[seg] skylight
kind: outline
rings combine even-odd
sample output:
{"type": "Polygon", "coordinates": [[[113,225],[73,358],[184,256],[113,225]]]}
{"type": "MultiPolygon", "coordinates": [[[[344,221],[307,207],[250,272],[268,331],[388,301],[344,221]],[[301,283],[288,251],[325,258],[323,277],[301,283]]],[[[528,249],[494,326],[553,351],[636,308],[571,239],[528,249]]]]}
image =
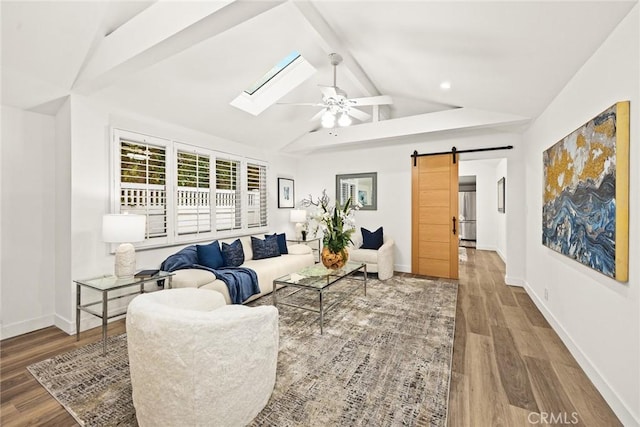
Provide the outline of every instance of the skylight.
{"type": "Polygon", "coordinates": [[[273,67],[259,79],[248,88],[243,91],[249,95],[252,95],[262,87],[274,77],[297,59],[300,55],[297,51],[293,51],[281,60],[273,67]]]}
{"type": "Polygon", "coordinates": [[[234,99],[229,104],[255,116],[260,114],[283,97],[316,73],[316,69],[297,51],[293,51],[279,62],[267,73],[258,80],[249,88],[243,91],[234,99]]]}

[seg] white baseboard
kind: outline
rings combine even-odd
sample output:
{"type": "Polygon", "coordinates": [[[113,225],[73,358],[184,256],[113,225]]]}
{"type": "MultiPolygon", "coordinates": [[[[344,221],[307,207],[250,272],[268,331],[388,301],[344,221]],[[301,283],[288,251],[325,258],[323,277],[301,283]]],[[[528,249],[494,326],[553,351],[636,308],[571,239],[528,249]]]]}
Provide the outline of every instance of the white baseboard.
{"type": "Polygon", "coordinates": [[[505,275],[504,279],[506,284],[511,286],[526,287],[526,281],[523,279],[505,275]]]}
{"type": "Polygon", "coordinates": [[[62,317],[56,313],[54,321],[54,325],[63,331],[70,335],[76,334],[75,333],[75,322],[62,317]]]}
{"type": "Polygon", "coordinates": [[[47,315],[18,322],[7,325],[3,325],[0,331],[0,339],[5,339],[20,335],[40,329],[54,325],[54,315],[47,315]]]}
{"type": "MultiPolygon", "coordinates": [[[[28,333],[33,331],[51,326],[55,326],[67,334],[72,335],[76,334],[75,321],[67,319],[57,314],[55,315],[49,315],[18,322],[8,325],[2,325],[0,332],[0,339],[5,339],[28,333]]],[[[81,331],[101,326],[101,319],[86,313],[82,313],[81,322],[81,331]]],[[[122,317],[117,317],[109,320],[109,322],[120,319],[122,317]]]]}
{"type": "Polygon", "coordinates": [[[485,245],[479,246],[477,245],[475,249],[479,250],[492,251],[497,251],[497,248],[494,246],[483,246],[485,245]]]}
{"type": "Polygon", "coordinates": [[[602,376],[600,372],[593,364],[589,358],[573,340],[566,330],[562,326],[549,310],[542,300],[532,289],[526,281],[524,281],[524,287],[534,303],[566,346],[577,362],[614,412],[621,421],[623,425],[640,427],[640,419],[636,417],[630,409],[609,384],[602,376]]]}
{"type": "Polygon", "coordinates": [[[395,264],[394,267],[394,271],[398,272],[402,272],[411,273],[411,267],[412,266],[395,264]]]}
{"type": "Polygon", "coordinates": [[[495,248],[497,249],[495,250],[498,255],[506,265],[507,261],[506,256],[499,248],[495,248]]]}

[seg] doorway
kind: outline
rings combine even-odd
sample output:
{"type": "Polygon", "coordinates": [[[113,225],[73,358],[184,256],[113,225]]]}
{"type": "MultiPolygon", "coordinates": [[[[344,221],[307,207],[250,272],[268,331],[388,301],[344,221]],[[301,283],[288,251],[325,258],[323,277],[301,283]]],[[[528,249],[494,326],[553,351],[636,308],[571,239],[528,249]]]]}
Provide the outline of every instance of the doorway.
{"type": "Polygon", "coordinates": [[[459,177],[458,199],[460,232],[459,237],[459,246],[466,248],[476,248],[477,225],[476,216],[476,175],[465,175],[459,177]]]}

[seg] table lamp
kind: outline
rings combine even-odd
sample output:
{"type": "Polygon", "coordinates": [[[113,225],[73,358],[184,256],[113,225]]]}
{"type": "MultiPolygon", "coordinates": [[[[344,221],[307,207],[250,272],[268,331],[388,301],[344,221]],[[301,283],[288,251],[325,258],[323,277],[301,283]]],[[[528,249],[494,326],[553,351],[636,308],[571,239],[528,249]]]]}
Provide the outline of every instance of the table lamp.
{"type": "Polygon", "coordinates": [[[290,222],[296,223],[295,224],[296,233],[296,237],[299,241],[302,237],[302,230],[303,226],[306,221],[307,214],[306,210],[299,209],[295,209],[290,212],[290,222]]]}
{"type": "Polygon", "coordinates": [[[115,255],[115,275],[119,278],[129,278],[134,276],[136,267],[135,249],[131,242],[136,242],[143,241],[145,237],[146,216],[142,215],[126,214],[108,214],[103,216],[103,241],[110,243],[121,243],[116,250],[115,255]]]}

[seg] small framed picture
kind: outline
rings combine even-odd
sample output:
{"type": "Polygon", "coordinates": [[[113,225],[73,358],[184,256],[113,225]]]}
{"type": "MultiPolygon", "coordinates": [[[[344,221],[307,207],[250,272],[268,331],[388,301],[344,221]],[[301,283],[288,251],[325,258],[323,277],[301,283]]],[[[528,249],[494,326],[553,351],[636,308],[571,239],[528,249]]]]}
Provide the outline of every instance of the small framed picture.
{"type": "Polygon", "coordinates": [[[504,177],[499,180],[497,185],[498,193],[498,212],[503,213],[505,213],[505,179],[504,177]]]}
{"type": "Polygon", "coordinates": [[[294,180],[286,178],[278,178],[278,208],[294,208],[295,203],[294,184],[294,180]]]}

